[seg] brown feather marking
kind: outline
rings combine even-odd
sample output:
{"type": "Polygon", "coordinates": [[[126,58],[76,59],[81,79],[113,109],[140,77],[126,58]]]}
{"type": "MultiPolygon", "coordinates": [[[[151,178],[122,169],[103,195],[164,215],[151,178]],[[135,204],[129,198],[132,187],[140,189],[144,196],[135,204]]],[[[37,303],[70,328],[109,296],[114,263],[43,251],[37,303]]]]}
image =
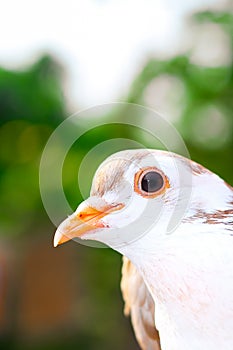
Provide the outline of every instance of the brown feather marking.
{"type": "Polygon", "coordinates": [[[119,183],[122,183],[123,175],[130,165],[135,162],[137,164],[147,155],[151,153],[150,151],[146,150],[141,150],[134,154],[125,152],[114,155],[107,159],[107,162],[100,167],[97,171],[94,178],[92,190],[90,195],[95,195],[102,196],[108,191],[113,190],[118,187],[119,183]]]}
{"type": "Polygon", "coordinates": [[[141,276],[138,272],[135,266],[125,257],[123,257],[122,275],[121,286],[122,293],[125,303],[124,312],[126,316],[131,315],[131,319],[135,334],[139,344],[143,350],[161,350],[160,344],[159,333],[155,327],[154,312],[155,307],[154,302],[141,276]]]}
{"type": "Polygon", "coordinates": [[[190,167],[193,174],[196,175],[200,175],[208,173],[212,173],[210,171],[201,165],[193,161],[190,162],[190,167]]]}
{"type": "MultiPolygon", "coordinates": [[[[207,213],[204,211],[200,209],[196,211],[196,212],[193,216],[189,217],[183,221],[186,222],[191,222],[196,220],[197,219],[203,219],[203,223],[206,224],[220,224],[228,225],[230,226],[233,222],[233,209],[219,210],[217,210],[213,213],[207,213]],[[227,221],[229,222],[220,221],[229,218],[231,218],[232,215],[232,221],[227,221]]],[[[233,226],[232,229],[233,231],[233,226]]]]}

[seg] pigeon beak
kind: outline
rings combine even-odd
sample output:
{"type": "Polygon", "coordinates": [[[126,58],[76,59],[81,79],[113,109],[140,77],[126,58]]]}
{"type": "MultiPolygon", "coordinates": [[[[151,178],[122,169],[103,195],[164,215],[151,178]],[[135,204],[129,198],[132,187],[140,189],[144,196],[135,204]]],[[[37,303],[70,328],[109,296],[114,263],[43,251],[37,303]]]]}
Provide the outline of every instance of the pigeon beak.
{"type": "Polygon", "coordinates": [[[117,211],[123,208],[124,206],[123,204],[107,205],[99,210],[93,207],[89,206],[82,206],[85,203],[81,204],[82,209],[78,207],[78,209],[70,216],[61,223],[57,229],[54,236],[54,247],[55,247],[72,239],[72,238],[81,237],[85,234],[91,231],[101,228],[108,227],[100,220],[106,216],[110,213],[117,211]]]}

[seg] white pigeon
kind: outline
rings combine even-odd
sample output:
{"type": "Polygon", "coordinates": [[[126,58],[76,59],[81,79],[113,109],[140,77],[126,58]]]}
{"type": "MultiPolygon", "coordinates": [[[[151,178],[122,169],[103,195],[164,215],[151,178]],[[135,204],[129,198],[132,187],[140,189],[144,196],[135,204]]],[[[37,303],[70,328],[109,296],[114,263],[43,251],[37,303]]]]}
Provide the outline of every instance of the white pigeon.
{"type": "Polygon", "coordinates": [[[94,177],[90,197],[78,206],[80,207],[59,226],[54,237],[54,246],[77,237],[83,240],[90,239],[105,243],[123,255],[123,273],[121,286],[125,303],[125,313],[130,314],[137,339],[143,350],[233,350],[233,188],[215,174],[194,162],[170,152],[143,149],[123,151],[112,155],[101,164],[94,177]]]}

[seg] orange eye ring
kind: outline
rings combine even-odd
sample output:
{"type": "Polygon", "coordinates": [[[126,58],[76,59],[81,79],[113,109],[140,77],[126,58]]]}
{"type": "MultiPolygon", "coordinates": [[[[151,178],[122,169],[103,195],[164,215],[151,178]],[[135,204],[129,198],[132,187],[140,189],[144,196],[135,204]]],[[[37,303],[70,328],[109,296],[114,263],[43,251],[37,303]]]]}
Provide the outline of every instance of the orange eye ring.
{"type": "Polygon", "coordinates": [[[145,198],[154,198],[162,194],[166,191],[166,189],[170,187],[169,181],[162,171],[155,167],[148,167],[141,169],[135,174],[134,181],[134,191],[145,198]],[[143,188],[142,183],[144,176],[150,173],[155,173],[160,176],[160,180],[162,185],[157,189],[154,191],[145,191],[143,188]]]}

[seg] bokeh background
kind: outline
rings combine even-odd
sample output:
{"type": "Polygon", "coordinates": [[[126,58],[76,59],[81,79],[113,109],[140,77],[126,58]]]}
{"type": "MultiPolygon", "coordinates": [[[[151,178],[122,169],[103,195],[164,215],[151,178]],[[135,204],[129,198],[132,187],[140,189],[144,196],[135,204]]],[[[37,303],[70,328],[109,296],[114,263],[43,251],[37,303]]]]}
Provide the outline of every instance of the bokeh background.
{"type": "MultiPolygon", "coordinates": [[[[123,316],[123,304],[119,287],[121,263],[121,257],[109,249],[96,249],[79,245],[71,242],[57,249],[52,248],[52,239],[55,228],[44,210],[39,191],[39,167],[41,154],[48,138],[60,123],[71,114],[87,107],[113,101],[121,101],[141,104],[156,109],[176,127],[185,141],[192,158],[220,175],[233,185],[233,79],[232,68],[233,28],[232,1],[174,1],[170,0],[138,1],[97,0],[79,1],[24,1],[9,1],[1,6],[0,43],[0,264],[0,349],[27,349],[139,349],[133,336],[129,320],[123,316]]],[[[151,148],[155,146],[151,140],[147,139],[136,130],[119,125],[114,128],[98,128],[86,134],[68,153],[63,172],[64,190],[73,210],[82,199],[77,182],[77,167],[87,152],[96,145],[110,138],[122,137],[136,140],[151,148]]],[[[90,187],[91,174],[87,174],[86,187],[90,187]]],[[[125,116],[128,110],[123,108],[121,118],[125,116]]]]}

